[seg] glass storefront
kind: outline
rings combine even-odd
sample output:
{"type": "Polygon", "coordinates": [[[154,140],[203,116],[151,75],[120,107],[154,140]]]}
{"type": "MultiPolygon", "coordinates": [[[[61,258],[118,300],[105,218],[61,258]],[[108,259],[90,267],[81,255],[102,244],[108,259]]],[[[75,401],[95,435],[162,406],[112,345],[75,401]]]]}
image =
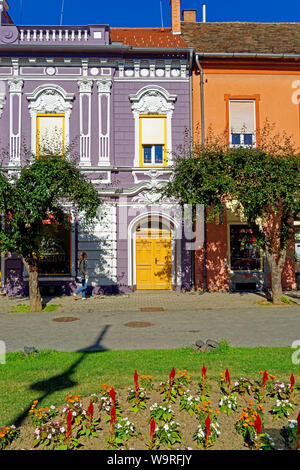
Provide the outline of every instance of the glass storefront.
{"type": "Polygon", "coordinates": [[[71,228],[67,229],[54,223],[50,223],[48,224],[44,224],[42,238],[41,237],[42,256],[39,262],[39,273],[42,275],[71,275],[71,228]]]}
{"type": "Polygon", "coordinates": [[[258,271],[262,269],[262,263],[260,251],[257,246],[256,241],[251,228],[246,225],[230,225],[230,262],[231,270],[236,271],[258,271]]]}

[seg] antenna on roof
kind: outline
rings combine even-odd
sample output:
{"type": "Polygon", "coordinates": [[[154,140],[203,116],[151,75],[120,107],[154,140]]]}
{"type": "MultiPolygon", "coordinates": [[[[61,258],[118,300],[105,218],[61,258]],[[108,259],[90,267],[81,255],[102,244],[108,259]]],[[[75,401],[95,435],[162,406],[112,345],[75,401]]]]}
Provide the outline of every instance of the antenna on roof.
{"type": "Polygon", "coordinates": [[[64,0],[62,0],[61,16],[60,19],[60,26],[62,25],[63,21],[64,7],[64,0]]]}
{"type": "Polygon", "coordinates": [[[163,23],[163,19],[162,4],[162,0],[160,0],[160,6],[161,20],[161,27],[163,30],[164,26],[163,23]]]}
{"type": "Polygon", "coordinates": [[[205,23],[206,21],[206,4],[204,4],[206,3],[202,4],[202,22],[205,23]]]}

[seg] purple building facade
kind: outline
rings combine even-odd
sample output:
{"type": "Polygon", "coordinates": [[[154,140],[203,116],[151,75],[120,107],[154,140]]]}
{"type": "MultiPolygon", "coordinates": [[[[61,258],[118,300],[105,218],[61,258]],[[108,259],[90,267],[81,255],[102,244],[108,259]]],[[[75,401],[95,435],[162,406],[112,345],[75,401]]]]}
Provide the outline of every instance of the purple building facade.
{"type": "MultiPolygon", "coordinates": [[[[47,138],[52,142],[56,132],[61,153],[68,149],[71,156],[76,157],[81,170],[94,184],[105,202],[99,211],[99,219],[88,231],[81,226],[79,215],[68,209],[72,223],[72,233],[51,234],[51,224],[45,224],[45,255],[40,268],[40,285],[53,292],[59,288],[62,293],[69,293],[75,290],[78,259],[82,251],[88,252],[89,284],[93,293],[106,292],[125,292],[137,289],[189,289],[192,282],[192,253],[189,249],[189,236],[182,221],[181,210],[173,201],[161,201],[159,190],[169,177],[175,154],[184,143],[191,126],[191,51],[179,36],[168,29],[111,29],[106,25],[80,26],[17,26],[11,23],[6,11],[8,7],[6,1],[0,0],[1,15],[0,38],[0,143],[3,164],[12,173],[18,172],[27,160],[42,157],[42,150],[47,138]]],[[[11,252],[1,258],[1,283],[8,295],[25,294],[28,287],[28,277],[21,261],[11,252]]]]}

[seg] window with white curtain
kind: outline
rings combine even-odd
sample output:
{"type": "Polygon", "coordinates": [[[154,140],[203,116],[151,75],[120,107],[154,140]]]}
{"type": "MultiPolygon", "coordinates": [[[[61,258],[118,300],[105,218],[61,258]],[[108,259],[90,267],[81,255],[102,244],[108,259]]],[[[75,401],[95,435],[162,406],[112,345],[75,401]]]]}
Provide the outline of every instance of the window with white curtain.
{"type": "Polygon", "coordinates": [[[235,147],[235,146],[252,147],[256,146],[256,130],[255,107],[255,100],[229,100],[229,118],[230,140],[230,146],[235,147]]]}
{"type": "Polygon", "coordinates": [[[166,166],[166,116],[140,116],[140,156],[141,166],[166,166]]]}
{"type": "Polygon", "coordinates": [[[47,155],[63,156],[64,152],[65,142],[65,129],[64,121],[65,117],[61,114],[45,114],[41,115],[37,115],[37,157],[41,157],[47,155]]]}

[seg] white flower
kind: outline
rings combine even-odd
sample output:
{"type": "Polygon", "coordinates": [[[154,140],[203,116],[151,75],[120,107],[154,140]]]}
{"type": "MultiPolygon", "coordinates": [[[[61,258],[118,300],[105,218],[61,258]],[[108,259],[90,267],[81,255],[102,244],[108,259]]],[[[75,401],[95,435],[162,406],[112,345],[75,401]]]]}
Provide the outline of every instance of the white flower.
{"type": "Polygon", "coordinates": [[[56,408],[54,407],[56,406],[52,405],[51,404],[50,409],[54,410],[56,408]]]}
{"type": "Polygon", "coordinates": [[[65,428],[63,427],[61,427],[60,430],[61,433],[64,433],[65,432],[65,428]]]}
{"type": "Polygon", "coordinates": [[[76,416],[77,414],[74,410],[72,413],[73,416],[76,416]]]}
{"type": "Polygon", "coordinates": [[[50,432],[47,437],[49,439],[53,438],[52,437],[52,434],[50,432]]]}
{"type": "Polygon", "coordinates": [[[36,428],[35,433],[35,434],[39,435],[37,434],[40,434],[40,429],[36,428]]]}

